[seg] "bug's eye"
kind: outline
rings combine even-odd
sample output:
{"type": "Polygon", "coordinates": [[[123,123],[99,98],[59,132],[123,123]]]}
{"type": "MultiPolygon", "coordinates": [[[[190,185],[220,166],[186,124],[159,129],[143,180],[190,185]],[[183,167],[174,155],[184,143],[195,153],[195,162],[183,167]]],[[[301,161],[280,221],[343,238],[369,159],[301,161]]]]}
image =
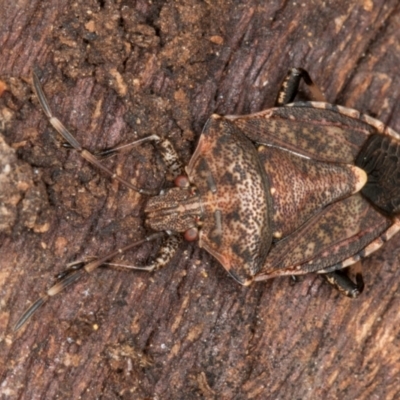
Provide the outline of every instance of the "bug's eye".
{"type": "Polygon", "coordinates": [[[174,182],[177,187],[183,188],[187,188],[191,185],[190,184],[188,177],[183,175],[180,175],[175,178],[174,182]]]}
{"type": "Polygon", "coordinates": [[[185,231],[184,235],[184,239],[187,241],[194,241],[198,239],[198,235],[199,231],[197,228],[193,227],[185,231]]]}

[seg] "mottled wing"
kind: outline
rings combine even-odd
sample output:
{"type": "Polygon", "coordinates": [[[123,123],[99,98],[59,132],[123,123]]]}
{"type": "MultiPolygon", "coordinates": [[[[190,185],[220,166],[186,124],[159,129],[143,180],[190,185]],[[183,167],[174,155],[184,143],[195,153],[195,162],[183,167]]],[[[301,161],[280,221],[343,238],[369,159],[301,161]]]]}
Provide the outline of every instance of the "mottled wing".
{"type": "Polygon", "coordinates": [[[212,254],[237,281],[243,284],[249,284],[264,262],[272,241],[271,212],[268,184],[254,145],[230,122],[219,116],[213,116],[207,123],[201,136],[196,150],[187,168],[187,172],[190,180],[197,189],[199,193],[203,215],[199,239],[199,245],[212,254]]]}
{"type": "Polygon", "coordinates": [[[362,194],[374,204],[385,212],[391,215],[400,212],[400,141],[386,135],[372,135],[368,140],[359,154],[356,161],[356,165],[366,171],[368,175],[368,181],[362,190],[362,194]]]}
{"type": "MultiPolygon", "coordinates": [[[[252,142],[280,147],[311,158],[321,161],[335,162],[353,164],[361,148],[370,135],[378,132],[375,127],[357,117],[361,115],[357,111],[324,103],[294,103],[289,107],[281,107],[269,109],[259,113],[246,116],[227,116],[252,142]],[[317,109],[313,104],[319,105],[317,109]],[[350,116],[354,112],[354,117],[350,116]]],[[[370,122],[375,120],[368,118],[370,122]]]]}
{"type": "Polygon", "coordinates": [[[358,193],[345,199],[328,206],[312,218],[293,234],[273,245],[264,265],[256,279],[262,280],[281,275],[293,275],[326,270],[335,265],[341,263],[337,268],[350,265],[375,250],[381,245],[386,233],[392,235],[399,229],[398,223],[384,216],[377,211],[358,193]]]}

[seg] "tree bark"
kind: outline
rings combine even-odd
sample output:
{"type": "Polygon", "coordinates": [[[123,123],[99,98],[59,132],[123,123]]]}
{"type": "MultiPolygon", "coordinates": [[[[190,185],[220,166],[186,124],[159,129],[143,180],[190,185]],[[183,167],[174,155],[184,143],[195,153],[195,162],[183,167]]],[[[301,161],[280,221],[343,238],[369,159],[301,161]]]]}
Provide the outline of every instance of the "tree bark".
{"type": "MultiPolygon", "coordinates": [[[[356,301],[341,296],[315,275],[303,276],[294,286],[287,277],[242,287],[232,280],[215,259],[194,244],[183,244],[173,262],[155,274],[103,267],[45,304],[18,333],[11,331],[21,313],[54,282],[54,275],[64,270],[70,261],[103,254],[146,236],[143,208],[147,197],[127,190],[88,164],[75,152],[65,148],[44,115],[32,90],[31,71],[35,66],[55,114],[68,126],[83,146],[94,152],[155,133],[170,138],[185,164],[189,161],[204,123],[211,114],[246,114],[272,107],[281,82],[290,66],[305,67],[331,102],[358,109],[400,131],[398,66],[400,62],[400,6],[396,0],[316,2],[256,1],[243,2],[183,0],[179,1],[93,2],[44,1],[0,2],[0,127],[5,142],[1,142],[0,210],[0,399],[189,399],[194,398],[217,399],[394,399],[400,397],[399,234],[363,263],[366,290],[356,301]]],[[[154,189],[162,187],[164,169],[155,145],[148,143],[105,160],[106,165],[141,186],[154,189]]],[[[133,265],[144,264],[158,245],[151,242],[128,253],[122,262],[133,265]]]]}

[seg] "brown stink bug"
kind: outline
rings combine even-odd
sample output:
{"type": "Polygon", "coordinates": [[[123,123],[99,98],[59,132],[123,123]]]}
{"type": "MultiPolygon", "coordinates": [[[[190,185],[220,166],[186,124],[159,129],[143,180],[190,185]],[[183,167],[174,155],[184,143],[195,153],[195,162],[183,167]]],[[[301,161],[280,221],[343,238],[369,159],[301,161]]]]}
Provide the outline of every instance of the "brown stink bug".
{"type": "Polygon", "coordinates": [[[88,161],[128,187],[150,197],[145,207],[146,224],[153,232],[142,240],[87,263],[79,263],[60,276],[58,282],[33,304],[17,322],[15,329],[19,329],[42,304],[87,272],[91,272],[115,256],[147,241],[165,237],[155,261],[137,269],[153,271],[165,266],[172,258],[180,242],[182,232],[186,240],[199,240],[199,245],[216,258],[235,280],[244,285],[282,275],[298,275],[312,272],[322,274],[329,282],[348,296],[355,297],[363,290],[362,276],[357,272],[355,284],[342,270],[374,252],[400,229],[400,188],[398,184],[400,169],[400,136],[382,123],[355,110],[328,104],[305,70],[292,68],[288,73],[276,101],[276,107],[254,114],[242,116],[212,116],[206,124],[195,151],[183,175],[178,158],[169,141],[153,135],[145,140],[159,141],[165,163],[176,174],[175,187],[157,193],[137,188],[102,165],[98,158],[84,148],[51,112],[37,76],[33,75],[34,87],[42,107],[50,122],[66,141],[88,161]],[[293,102],[302,78],[318,102],[293,102]]]}

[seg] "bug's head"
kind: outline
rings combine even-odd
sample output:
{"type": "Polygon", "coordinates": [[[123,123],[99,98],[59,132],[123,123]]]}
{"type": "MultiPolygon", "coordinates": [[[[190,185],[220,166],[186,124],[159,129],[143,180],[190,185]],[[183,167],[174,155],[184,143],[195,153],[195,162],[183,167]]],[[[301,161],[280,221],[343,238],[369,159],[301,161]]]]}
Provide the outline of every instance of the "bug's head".
{"type": "Polygon", "coordinates": [[[198,239],[198,228],[200,224],[202,213],[200,201],[195,187],[191,186],[187,177],[179,176],[175,181],[176,187],[163,191],[160,195],[150,198],[145,207],[146,219],[146,225],[156,231],[184,232],[185,239],[189,241],[198,239]]]}

